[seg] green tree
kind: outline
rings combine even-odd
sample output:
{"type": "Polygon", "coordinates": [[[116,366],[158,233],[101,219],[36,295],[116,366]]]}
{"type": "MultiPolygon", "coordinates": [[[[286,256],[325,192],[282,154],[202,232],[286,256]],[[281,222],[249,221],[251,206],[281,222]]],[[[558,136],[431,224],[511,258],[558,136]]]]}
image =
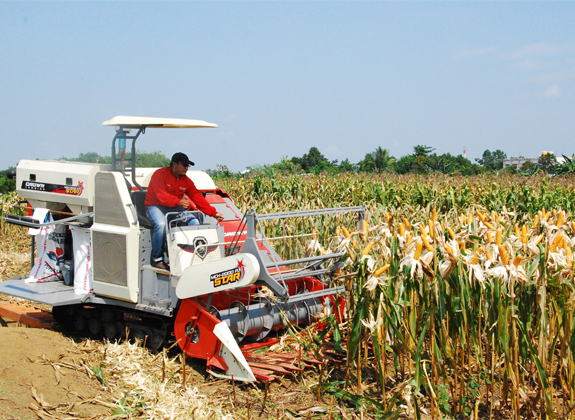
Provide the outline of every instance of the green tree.
{"type": "Polygon", "coordinates": [[[554,154],[550,152],[544,152],[539,159],[537,166],[543,171],[549,174],[554,174],[556,168],[558,164],[557,160],[554,154]]]}
{"type": "MultiPolygon", "coordinates": [[[[521,167],[519,171],[522,175],[526,175],[529,176],[535,174],[538,170],[538,169],[537,165],[530,161],[527,161],[521,165],[521,167]]],[[[515,169],[512,165],[505,169],[507,169],[512,167],[515,169]]]]}
{"type": "Polygon", "coordinates": [[[431,152],[432,152],[436,149],[435,148],[428,146],[420,145],[418,145],[414,147],[414,151],[413,156],[417,157],[421,156],[426,157],[430,156],[431,152]]]}
{"type": "Polygon", "coordinates": [[[318,148],[314,147],[311,147],[308,153],[304,154],[301,159],[301,166],[304,171],[308,172],[312,172],[315,167],[319,166],[323,163],[329,163],[328,159],[320,152],[318,148]]]}
{"type": "Polygon", "coordinates": [[[406,174],[412,172],[413,168],[414,167],[416,158],[412,155],[404,155],[399,159],[395,162],[394,169],[396,173],[401,174],[406,174]]]}
{"type": "Polygon", "coordinates": [[[495,171],[501,170],[503,167],[503,160],[507,158],[506,153],[498,149],[493,152],[489,150],[485,150],[481,158],[475,160],[483,167],[488,170],[495,171]]]}
{"type": "Polygon", "coordinates": [[[360,164],[352,164],[347,158],[341,162],[338,168],[339,172],[349,172],[354,173],[358,171],[358,165],[360,164]]]}
{"type": "Polygon", "coordinates": [[[171,158],[166,157],[165,155],[158,151],[150,152],[144,152],[138,151],[136,157],[136,166],[139,167],[149,167],[149,168],[170,166],[171,158]]]}
{"type": "Polygon", "coordinates": [[[390,169],[395,162],[395,158],[391,157],[388,149],[384,149],[381,147],[377,147],[375,151],[367,154],[364,159],[358,163],[359,167],[362,172],[375,172],[380,173],[390,169]]]}
{"type": "MultiPolygon", "coordinates": [[[[159,151],[149,152],[137,151],[136,158],[136,167],[160,167],[169,166],[171,159],[167,157],[159,151]]],[[[111,164],[112,162],[111,156],[101,156],[95,152],[89,152],[85,153],[80,153],[77,158],[70,158],[62,157],[59,159],[70,161],[92,163],[107,164],[111,164]]],[[[126,153],[126,159],[131,161],[131,153],[126,153]]]]}
{"type": "Polygon", "coordinates": [[[7,175],[7,172],[11,170],[15,170],[15,167],[11,167],[6,170],[0,171],[0,194],[6,193],[14,191],[16,187],[14,179],[9,179],[7,175]]]}
{"type": "Polygon", "coordinates": [[[571,174],[575,173],[575,155],[574,153],[572,157],[568,157],[564,155],[563,154],[564,161],[562,164],[558,164],[555,169],[555,173],[558,175],[562,175],[571,174]]]}

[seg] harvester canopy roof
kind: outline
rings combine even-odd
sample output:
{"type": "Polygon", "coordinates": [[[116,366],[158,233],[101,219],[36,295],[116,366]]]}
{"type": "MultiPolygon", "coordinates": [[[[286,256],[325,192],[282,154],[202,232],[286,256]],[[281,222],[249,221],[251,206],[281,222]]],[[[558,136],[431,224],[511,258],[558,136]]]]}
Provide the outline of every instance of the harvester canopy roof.
{"type": "Polygon", "coordinates": [[[188,119],[162,118],[145,117],[123,116],[116,116],[111,119],[103,122],[102,125],[107,126],[120,126],[131,129],[137,129],[145,127],[166,128],[218,128],[218,124],[210,123],[205,121],[188,119]]]}

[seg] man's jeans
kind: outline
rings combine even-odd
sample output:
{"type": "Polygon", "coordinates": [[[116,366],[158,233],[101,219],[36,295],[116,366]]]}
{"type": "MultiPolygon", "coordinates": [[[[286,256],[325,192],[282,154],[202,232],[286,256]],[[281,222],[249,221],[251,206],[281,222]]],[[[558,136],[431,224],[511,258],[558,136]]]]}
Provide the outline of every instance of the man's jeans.
{"type": "MultiPolygon", "coordinates": [[[[153,205],[146,208],[146,215],[153,225],[152,236],[152,260],[158,262],[163,260],[164,250],[164,246],[166,238],[166,225],[165,214],[167,213],[174,212],[181,213],[187,210],[182,207],[172,207],[153,205]]],[[[194,215],[190,215],[188,219],[188,226],[201,224],[194,215]]],[[[176,218],[176,215],[171,215],[170,219],[176,218]]]]}

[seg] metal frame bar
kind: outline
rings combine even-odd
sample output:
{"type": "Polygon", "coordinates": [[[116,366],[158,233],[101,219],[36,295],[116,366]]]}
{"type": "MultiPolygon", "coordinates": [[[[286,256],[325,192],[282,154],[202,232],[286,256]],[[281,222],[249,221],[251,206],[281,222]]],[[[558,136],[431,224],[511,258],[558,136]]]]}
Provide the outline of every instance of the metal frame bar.
{"type": "MultiPolygon", "coordinates": [[[[116,147],[116,141],[121,138],[124,139],[128,139],[132,140],[131,153],[131,162],[132,182],[138,189],[143,190],[143,187],[136,182],[136,146],[135,148],[136,141],[141,134],[145,134],[146,126],[142,126],[135,135],[129,136],[126,134],[130,131],[125,129],[123,125],[120,125],[116,132],[112,142],[112,170],[115,171],[120,170],[124,175],[125,171],[125,167],[123,166],[125,162],[124,156],[120,156],[121,162],[120,168],[117,170],[116,147]]],[[[125,154],[125,147],[124,149],[123,149],[125,154]]]]}
{"type": "Polygon", "coordinates": [[[319,209],[300,211],[260,214],[256,215],[258,220],[268,220],[289,218],[311,216],[330,214],[344,213],[357,212],[361,215],[362,220],[365,213],[365,208],[362,206],[356,206],[354,207],[331,208],[327,209],[319,209]]]}
{"type": "MultiPolygon", "coordinates": [[[[272,263],[264,262],[260,253],[258,242],[263,242],[268,250],[273,250],[266,237],[263,229],[261,225],[259,226],[262,238],[257,240],[256,235],[256,224],[263,220],[293,219],[299,217],[308,217],[322,215],[348,213],[354,212],[358,213],[360,224],[365,215],[365,208],[361,206],[355,207],[335,208],[290,212],[274,213],[261,215],[257,215],[253,209],[248,210],[245,216],[246,219],[247,231],[246,239],[242,248],[242,252],[248,252],[255,256],[262,269],[257,283],[264,284],[279,298],[285,301],[290,299],[284,281],[296,278],[318,276],[329,272],[329,269],[319,269],[309,270],[309,268],[321,261],[340,257],[344,253],[334,253],[323,256],[309,257],[284,261],[278,261],[274,258],[272,263]],[[280,268],[289,265],[307,262],[314,262],[304,267],[288,273],[282,273],[280,268]],[[271,275],[267,268],[275,268],[276,272],[271,275]]],[[[326,289],[317,294],[323,296],[327,294],[331,294],[331,289],[326,289]]],[[[285,233],[285,225],[282,220],[282,228],[285,233]]],[[[340,289],[334,288],[338,290],[332,293],[338,293],[340,289]]]]}
{"type": "Polygon", "coordinates": [[[93,216],[94,212],[85,213],[68,218],[55,221],[47,223],[36,223],[28,222],[21,220],[17,219],[13,219],[9,217],[1,217],[7,223],[14,224],[31,228],[40,228],[53,225],[63,224],[74,221],[80,219],[93,216]]]}

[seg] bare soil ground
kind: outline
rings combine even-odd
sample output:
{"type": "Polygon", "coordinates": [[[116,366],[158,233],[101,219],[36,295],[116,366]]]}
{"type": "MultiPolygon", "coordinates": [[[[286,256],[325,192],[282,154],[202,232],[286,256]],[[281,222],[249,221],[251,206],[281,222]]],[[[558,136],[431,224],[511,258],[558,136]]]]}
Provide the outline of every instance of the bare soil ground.
{"type": "MultiPolygon", "coordinates": [[[[15,322],[0,319],[0,410],[0,419],[62,419],[149,418],[142,410],[125,408],[125,397],[130,391],[130,385],[126,379],[119,379],[116,390],[104,380],[120,374],[114,371],[113,363],[105,365],[101,362],[106,356],[106,344],[77,337],[68,337],[58,331],[24,327],[15,322]],[[98,367],[102,374],[98,379],[98,367]]],[[[338,413],[341,409],[334,405],[330,396],[322,395],[319,401],[314,386],[319,380],[317,369],[279,379],[267,385],[261,381],[255,384],[233,384],[226,380],[219,380],[206,373],[205,362],[188,359],[186,364],[185,389],[193,388],[199,403],[209,406],[209,410],[195,410],[194,418],[263,419],[274,418],[360,418],[351,412],[338,413]],[[200,413],[210,413],[207,417],[200,413]]],[[[0,281],[16,275],[25,275],[29,269],[29,254],[20,249],[5,251],[0,256],[0,281]]],[[[158,383],[161,375],[161,360],[151,353],[143,356],[158,366],[158,383]]],[[[182,368],[177,366],[173,380],[182,382],[182,368]]],[[[171,352],[167,356],[179,361],[177,353],[171,352]]],[[[178,418],[169,415],[170,407],[166,407],[166,418],[178,418]]],[[[13,299],[0,294],[0,300],[13,299]]],[[[145,367],[140,374],[145,375],[145,367]]]]}
{"type": "MultiPolygon", "coordinates": [[[[121,404],[117,390],[105,387],[91,371],[98,366],[98,357],[84,349],[84,342],[78,343],[56,331],[19,326],[14,322],[7,321],[7,327],[0,327],[0,419],[19,419],[108,418],[119,413],[121,404]]],[[[313,371],[277,380],[269,384],[267,392],[265,383],[232,385],[228,380],[219,380],[206,373],[204,362],[191,360],[187,364],[187,387],[196,388],[205,403],[219,407],[210,418],[231,418],[235,419],[252,418],[329,418],[330,407],[335,413],[341,409],[335,407],[331,408],[331,398],[324,395],[318,403],[316,394],[310,388],[317,383],[317,372],[313,371]]],[[[131,414],[121,415],[118,418],[146,417],[135,412],[131,414]]],[[[111,373],[104,370],[104,377],[111,373]]],[[[356,417],[350,413],[347,418],[356,417]]]]}

